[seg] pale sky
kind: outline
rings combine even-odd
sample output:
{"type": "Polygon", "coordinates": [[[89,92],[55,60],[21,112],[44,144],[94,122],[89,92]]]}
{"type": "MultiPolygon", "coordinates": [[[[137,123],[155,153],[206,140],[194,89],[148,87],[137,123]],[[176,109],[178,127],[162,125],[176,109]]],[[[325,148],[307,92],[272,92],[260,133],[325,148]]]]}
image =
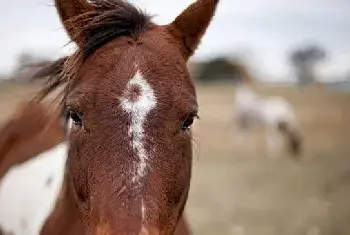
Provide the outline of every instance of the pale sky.
{"type": "MultiPolygon", "coordinates": [[[[287,57],[287,53],[296,47],[305,43],[315,43],[325,48],[330,55],[327,61],[321,64],[320,76],[326,78],[341,75],[350,71],[350,0],[345,0],[221,0],[217,13],[194,58],[203,59],[222,54],[230,55],[239,52],[250,52],[253,65],[259,73],[259,78],[263,80],[290,80],[293,76],[287,57]]],[[[13,68],[16,56],[24,49],[30,50],[45,54],[52,55],[56,57],[68,53],[69,48],[63,47],[68,39],[61,26],[53,6],[53,0],[12,0],[3,2],[0,11],[0,30],[1,34],[0,41],[1,48],[0,61],[0,71],[9,72],[13,68]]],[[[155,21],[162,24],[168,23],[172,20],[188,5],[195,1],[191,0],[132,0],[139,6],[152,14],[156,14],[155,21]]]]}

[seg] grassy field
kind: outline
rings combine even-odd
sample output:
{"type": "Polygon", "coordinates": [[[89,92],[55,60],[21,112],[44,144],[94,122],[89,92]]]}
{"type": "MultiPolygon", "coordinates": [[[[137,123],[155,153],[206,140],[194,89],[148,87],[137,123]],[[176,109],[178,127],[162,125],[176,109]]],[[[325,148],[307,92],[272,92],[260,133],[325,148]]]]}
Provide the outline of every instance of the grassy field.
{"type": "MultiPolygon", "coordinates": [[[[234,87],[229,85],[213,85],[211,86],[198,86],[201,120],[196,123],[194,129],[194,169],[189,201],[186,209],[194,234],[204,235],[350,235],[350,95],[331,92],[315,87],[303,90],[298,90],[287,87],[276,87],[256,86],[257,91],[261,94],[272,95],[280,95],[288,99],[294,106],[301,124],[305,142],[305,154],[298,163],[286,155],[279,158],[270,158],[265,154],[260,133],[253,133],[251,138],[244,148],[235,148],[233,134],[227,126],[233,111],[234,87]]],[[[37,85],[27,86],[6,84],[0,87],[0,121],[8,117],[17,103],[29,96],[37,89],[37,85]]]]}

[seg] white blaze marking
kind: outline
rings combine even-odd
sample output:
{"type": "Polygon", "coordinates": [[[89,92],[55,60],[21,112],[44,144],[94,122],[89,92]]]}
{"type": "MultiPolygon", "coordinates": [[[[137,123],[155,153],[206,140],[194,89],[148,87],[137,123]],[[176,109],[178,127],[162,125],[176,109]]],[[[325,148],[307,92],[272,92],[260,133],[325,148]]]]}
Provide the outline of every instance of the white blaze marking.
{"type": "Polygon", "coordinates": [[[145,221],[146,217],[146,213],[145,215],[146,211],[146,208],[145,207],[143,197],[141,200],[141,209],[142,221],[145,221]]]}
{"type": "Polygon", "coordinates": [[[67,157],[67,145],[62,143],[45,152],[42,153],[30,160],[18,165],[12,167],[0,182],[0,229],[9,234],[20,235],[24,234],[29,235],[38,235],[47,218],[54,210],[63,183],[65,166],[67,157]],[[51,182],[47,185],[49,177],[51,182]]]}
{"type": "Polygon", "coordinates": [[[134,153],[138,156],[139,161],[136,165],[136,175],[133,176],[133,182],[138,181],[144,176],[146,172],[148,156],[144,146],[145,133],[144,132],[144,125],[146,121],[146,118],[149,113],[156,105],[156,99],[154,91],[150,85],[143,77],[139,70],[135,75],[128,83],[126,88],[125,95],[120,99],[123,110],[130,115],[131,119],[131,124],[129,128],[129,135],[132,139],[131,140],[131,145],[133,148],[134,153]],[[130,97],[133,88],[136,88],[140,91],[135,101],[130,97]]]}

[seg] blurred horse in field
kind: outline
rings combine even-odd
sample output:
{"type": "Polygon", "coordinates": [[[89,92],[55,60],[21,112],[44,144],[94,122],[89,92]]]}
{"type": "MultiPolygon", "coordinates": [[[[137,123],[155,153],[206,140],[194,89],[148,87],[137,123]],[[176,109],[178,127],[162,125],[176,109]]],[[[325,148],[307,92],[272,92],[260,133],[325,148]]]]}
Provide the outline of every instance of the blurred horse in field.
{"type": "Polygon", "coordinates": [[[237,85],[235,101],[235,110],[233,120],[234,125],[239,132],[235,134],[238,138],[238,142],[242,142],[247,132],[261,124],[264,128],[266,140],[266,146],[269,152],[278,151],[281,144],[281,136],[285,138],[287,141],[289,152],[294,156],[300,156],[302,149],[302,139],[296,116],[292,107],[288,101],[281,97],[259,97],[246,83],[237,85]]]}

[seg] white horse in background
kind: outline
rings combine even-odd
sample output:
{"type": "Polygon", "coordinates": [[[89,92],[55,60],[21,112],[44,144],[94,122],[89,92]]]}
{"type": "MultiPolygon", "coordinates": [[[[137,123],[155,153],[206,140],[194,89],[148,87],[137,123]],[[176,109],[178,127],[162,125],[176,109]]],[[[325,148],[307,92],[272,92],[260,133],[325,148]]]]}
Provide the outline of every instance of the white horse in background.
{"type": "Polygon", "coordinates": [[[239,133],[235,133],[241,142],[244,135],[252,128],[258,125],[263,125],[266,136],[266,143],[268,151],[278,151],[281,145],[281,137],[287,138],[286,139],[290,153],[294,156],[299,156],[302,149],[302,140],[295,114],[291,105],[286,100],[281,97],[260,97],[251,89],[247,85],[241,84],[237,86],[235,104],[235,111],[233,121],[234,124],[239,133]]]}

